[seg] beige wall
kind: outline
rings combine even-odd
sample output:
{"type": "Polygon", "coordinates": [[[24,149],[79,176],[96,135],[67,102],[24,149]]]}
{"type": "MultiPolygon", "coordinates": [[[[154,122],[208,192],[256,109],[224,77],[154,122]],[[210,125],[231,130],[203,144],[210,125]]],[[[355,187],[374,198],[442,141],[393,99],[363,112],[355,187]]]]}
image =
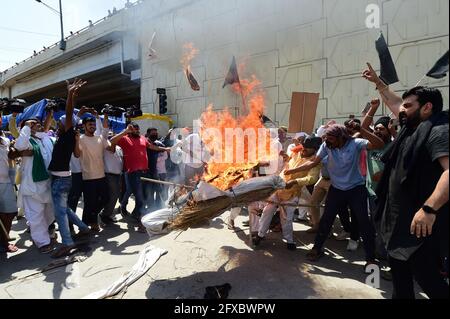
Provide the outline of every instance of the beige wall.
{"type": "MultiPolygon", "coordinates": [[[[401,82],[393,86],[398,92],[415,84],[449,47],[448,28],[448,0],[230,0],[205,0],[193,1],[171,0],[164,8],[158,7],[160,1],[151,1],[144,5],[142,12],[149,17],[141,31],[143,53],[142,68],[142,106],[150,112],[158,112],[156,87],[168,88],[169,102],[169,112],[179,126],[190,126],[210,102],[214,104],[216,109],[221,109],[225,106],[237,106],[240,102],[229,90],[221,88],[233,55],[246,66],[246,76],[254,74],[261,80],[267,95],[267,115],[280,124],[286,125],[288,121],[290,100],[292,91],[308,91],[321,93],[316,125],[329,118],[342,118],[352,114],[359,114],[368,100],[377,96],[373,87],[359,77],[368,60],[379,69],[378,57],[374,46],[379,30],[368,30],[365,24],[367,4],[376,3],[382,8],[382,30],[388,40],[391,52],[396,63],[401,82]],[[202,88],[200,92],[194,92],[189,88],[180,64],[181,48],[185,42],[193,42],[201,52],[192,62],[194,73],[202,88]],[[147,44],[154,31],[158,32],[153,46],[158,52],[158,59],[147,59],[147,44]]],[[[448,106],[448,78],[441,80],[426,79],[423,83],[442,88],[448,106]]]]}

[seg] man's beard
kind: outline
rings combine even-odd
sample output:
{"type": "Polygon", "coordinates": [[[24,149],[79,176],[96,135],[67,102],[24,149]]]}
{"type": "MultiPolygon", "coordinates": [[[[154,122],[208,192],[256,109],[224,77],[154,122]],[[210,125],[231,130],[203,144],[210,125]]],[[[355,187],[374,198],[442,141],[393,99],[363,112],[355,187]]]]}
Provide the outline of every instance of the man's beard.
{"type": "Polygon", "coordinates": [[[413,128],[413,129],[420,125],[421,121],[420,112],[420,107],[417,111],[408,118],[408,117],[405,112],[400,113],[399,116],[400,123],[402,127],[405,126],[408,128],[413,128]]]}

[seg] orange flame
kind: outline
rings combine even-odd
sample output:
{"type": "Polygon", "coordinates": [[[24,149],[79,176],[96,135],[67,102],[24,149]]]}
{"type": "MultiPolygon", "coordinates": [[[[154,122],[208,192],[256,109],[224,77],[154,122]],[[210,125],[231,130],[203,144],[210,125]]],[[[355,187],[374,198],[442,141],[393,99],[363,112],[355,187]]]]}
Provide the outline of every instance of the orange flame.
{"type": "Polygon", "coordinates": [[[199,50],[195,48],[193,43],[187,43],[183,45],[183,53],[181,61],[180,61],[183,66],[184,69],[190,71],[191,67],[190,65],[192,60],[198,55],[199,51],[199,50]]]}
{"type": "Polygon", "coordinates": [[[257,167],[259,163],[270,160],[270,147],[271,143],[270,134],[265,131],[261,137],[259,129],[265,128],[261,119],[266,107],[265,106],[264,92],[259,87],[261,83],[254,75],[249,79],[243,79],[240,84],[233,84],[233,90],[235,93],[243,96],[245,101],[248,99],[248,114],[238,117],[234,117],[227,107],[225,111],[215,112],[213,109],[213,105],[209,105],[207,111],[202,114],[201,119],[201,136],[208,150],[212,151],[215,155],[219,154],[224,160],[218,163],[212,160],[208,163],[208,169],[203,178],[206,181],[222,190],[228,189],[236,184],[253,176],[253,170],[257,167]],[[225,137],[228,129],[240,129],[244,132],[253,132],[256,139],[250,142],[251,136],[244,135],[243,145],[238,143],[237,137],[233,137],[232,154],[230,154],[231,149],[227,148],[225,137]],[[217,136],[210,136],[204,133],[210,129],[214,129],[221,134],[217,136]],[[260,150],[260,144],[265,146],[265,150],[260,150]],[[238,154],[238,152],[243,152],[243,154],[238,154]]]}

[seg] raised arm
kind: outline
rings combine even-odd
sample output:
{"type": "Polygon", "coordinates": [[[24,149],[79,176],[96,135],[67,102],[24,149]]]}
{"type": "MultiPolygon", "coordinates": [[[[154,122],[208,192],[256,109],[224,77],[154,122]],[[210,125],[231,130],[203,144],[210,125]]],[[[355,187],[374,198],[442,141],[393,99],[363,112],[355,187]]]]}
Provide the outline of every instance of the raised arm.
{"type": "Polygon", "coordinates": [[[369,141],[369,143],[367,147],[368,150],[375,150],[382,149],[385,145],[384,141],[380,138],[368,130],[360,126],[359,125],[359,124],[355,122],[351,122],[350,124],[354,130],[358,131],[361,135],[361,138],[365,139],[369,141]]]}
{"type": "Polygon", "coordinates": [[[31,148],[31,145],[29,141],[31,136],[31,131],[30,124],[27,123],[20,131],[19,136],[16,140],[15,147],[18,151],[22,151],[27,150],[31,148]]]}
{"type": "Polygon", "coordinates": [[[88,82],[77,79],[75,79],[74,83],[71,84],[69,81],[66,81],[67,85],[68,93],[66,108],[65,113],[66,117],[65,126],[65,131],[68,131],[73,125],[73,113],[76,102],[76,98],[77,98],[79,94],[79,90],[88,82]]]}
{"type": "Polygon", "coordinates": [[[397,118],[399,116],[400,108],[403,102],[402,98],[390,89],[389,86],[384,83],[379,77],[373,68],[370,63],[367,63],[368,69],[363,72],[363,77],[370,82],[374,83],[381,96],[384,103],[385,103],[397,118]]]}
{"type": "Polygon", "coordinates": [[[376,99],[371,101],[371,107],[366,115],[363,120],[361,127],[367,130],[371,127],[370,126],[374,121],[374,117],[376,114],[381,103],[379,99],[376,99]]]}
{"type": "Polygon", "coordinates": [[[111,147],[113,147],[117,146],[121,139],[132,132],[133,132],[134,129],[133,126],[129,125],[124,131],[117,135],[112,138],[110,142],[111,142],[111,147]]]}
{"type": "Polygon", "coordinates": [[[17,113],[12,113],[11,117],[10,118],[8,123],[8,127],[9,131],[14,138],[17,139],[19,136],[19,130],[18,130],[16,121],[17,113]]]}

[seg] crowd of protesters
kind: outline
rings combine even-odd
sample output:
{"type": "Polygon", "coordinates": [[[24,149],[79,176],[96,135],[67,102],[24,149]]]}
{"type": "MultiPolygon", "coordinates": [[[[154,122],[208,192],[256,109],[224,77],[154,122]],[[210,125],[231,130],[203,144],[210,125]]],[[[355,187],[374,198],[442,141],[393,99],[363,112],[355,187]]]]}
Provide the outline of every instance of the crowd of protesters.
{"type": "MultiPolygon", "coordinates": [[[[312,263],[324,256],[324,249],[338,215],[343,229],[336,239],[348,241],[347,249],[354,252],[361,242],[365,252],[366,266],[380,265],[380,259],[388,264],[394,287],[394,298],[414,298],[414,280],[430,298],[448,298],[448,285],[443,274],[448,266],[448,112],[444,111],[442,93],[436,88],[416,87],[399,96],[384,84],[370,66],[362,76],[375,85],[381,99],[373,100],[362,121],[353,117],[341,125],[333,121],[321,127],[311,136],[300,132],[288,141],[286,128],[280,128],[275,147],[279,150],[279,158],[272,163],[278,167],[270,174],[280,174],[286,182],[286,189],[278,191],[264,202],[253,203],[247,207],[254,247],[262,245],[277,216],[280,230],[289,250],[297,250],[292,229],[296,214],[302,220],[309,216],[310,228],[307,232],[315,235],[314,247],[306,255],[312,263]],[[392,111],[392,116],[376,118],[382,101],[392,111]]],[[[117,222],[116,213],[135,221],[139,232],[146,232],[139,220],[145,215],[162,208],[168,196],[168,188],[160,184],[143,182],[142,178],[174,181],[191,185],[205,170],[205,148],[199,135],[191,132],[184,138],[161,138],[157,129],[149,129],[143,137],[138,124],[131,122],[121,134],[113,135],[108,125],[108,114],[102,119],[92,108],[83,107],[74,115],[74,107],[80,91],[86,82],[77,80],[69,84],[65,115],[52,127],[53,112],[48,112],[44,122],[37,118],[28,118],[17,125],[13,117],[9,124],[10,139],[0,130],[0,217],[3,225],[0,234],[0,249],[10,254],[19,249],[10,242],[8,236],[14,218],[23,211],[34,244],[41,253],[51,253],[56,258],[68,255],[76,246],[77,241],[98,232],[106,225],[117,222]],[[200,161],[178,165],[169,160],[169,153],[181,151],[193,158],[201,157],[200,161]],[[134,210],[130,213],[127,208],[131,195],[135,200],[134,210]],[[83,202],[81,219],[76,213],[82,196],[83,202]],[[55,223],[62,241],[58,244],[55,223]]],[[[229,226],[232,230],[241,208],[235,208],[230,213],[229,226]]],[[[262,164],[258,176],[268,175],[262,164]]]]}
{"type": "MultiPolygon", "coordinates": [[[[335,238],[339,240],[348,240],[347,250],[356,251],[361,241],[366,255],[365,273],[369,273],[373,266],[388,266],[389,272],[382,277],[393,282],[393,298],[406,299],[415,297],[414,282],[418,283],[425,294],[431,298],[448,298],[448,245],[449,241],[448,214],[449,185],[448,166],[449,145],[448,138],[448,111],[443,111],[443,97],[438,89],[427,87],[416,87],[409,90],[400,97],[379,78],[369,63],[369,68],[362,73],[364,78],[375,85],[381,98],[373,100],[362,121],[352,116],[342,126],[332,121],[318,129],[312,137],[301,133],[296,134],[292,144],[286,147],[284,134],[280,134],[280,158],[284,158],[284,164],[280,171],[287,184],[286,190],[277,191],[268,201],[250,204],[248,210],[250,217],[249,225],[255,248],[261,245],[270,227],[274,225],[273,216],[278,211],[283,238],[289,250],[296,250],[292,225],[296,213],[304,219],[302,212],[307,207],[310,228],[306,231],[315,235],[314,247],[307,254],[308,261],[315,262],[324,256],[324,246],[330,235],[337,216],[343,229],[335,238]],[[381,99],[393,114],[375,119],[381,105],[381,99]],[[322,214],[320,209],[323,202],[324,206],[322,214]]],[[[241,209],[237,207],[230,212],[229,228],[234,229],[234,221],[241,209]]]]}

